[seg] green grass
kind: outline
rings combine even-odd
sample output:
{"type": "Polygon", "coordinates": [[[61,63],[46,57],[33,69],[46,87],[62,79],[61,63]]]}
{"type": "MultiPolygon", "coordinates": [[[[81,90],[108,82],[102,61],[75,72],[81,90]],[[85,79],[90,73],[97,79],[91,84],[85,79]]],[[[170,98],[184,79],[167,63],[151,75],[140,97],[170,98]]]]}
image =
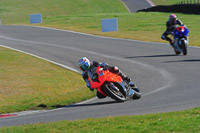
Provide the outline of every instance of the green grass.
{"type": "Polygon", "coordinates": [[[89,91],[80,75],[74,72],[70,71],[48,62],[28,55],[11,50],[4,48],[0,47],[0,91],[0,113],[6,113],[26,110],[37,109],[43,109],[38,107],[42,105],[47,107],[43,108],[48,109],[71,104],[77,102],[93,97],[95,94],[89,91]]]}
{"type": "MultiPolygon", "coordinates": [[[[33,2],[27,1],[16,0],[16,2],[12,2],[11,0],[2,0],[0,8],[1,12],[0,13],[0,17],[2,21],[2,24],[20,24],[29,25],[29,14],[34,13],[42,13],[43,19],[42,24],[36,24],[40,26],[52,27],[56,28],[76,31],[83,32],[91,34],[121,38],[133,39],[137,40],[159,42],[167,42],[160,39],[161,35],[165,30],[165,24],[171,13],[160,13],[156,12],[152,13],[151,12],[145,13],[138,13],[130,14],[119,0],[87,0],[87,2],[84,0],[75,0],[77,4],[72,0],[62,1],[64,0],[42,0],[44,1],[37,0],[33,2]],[[119,31],[115,32],[101,33],[101,20],[106,18],[118,18],[118,27],[119,31]]],[[[188,45],[200,46],[200,38],[199,40],[200,33],[200,29],[199,25],[200,19],[199,15],[193,15],[183,14],[177,13],[178,18],[182,20],[184,24],[186,24],[190,30],[190,44],[188,45]]],[[[169,0],[167,1],[161,1],[159,2],[170,4],[172,4],[179,1],[169,0]]]]}
{"type": "Polygon", "coordinates": [[[128,12],[125,7],[121,4],[119,0],[67,0],[36,0],[32,1],[28,0],[15,0],[13,3],[13,0],[0,0],[1,4],[0,5],[0,18],[2,22],[2,24],[28,24],[29,22],[29,14],[40,13],[42,13],[43,17],[48,17],[65,16],[72,15],[89,14],[110,13],[115,13],[128,12]]]}
{"type": "Polygon", "coordinates": [[[108,133],[113,132],[121,133],[128,132],[172,132],[191,133],[192,132],[199,133],[200,131],[200,108],[195,108],[190,110],[184,111],[165,113],[151,114],[135,116],[123,116],[113,117],[95,118],[91,118],[83,120],[71,121],[66,121],[54,122],[42,124],[40,123],[36,124],[13,127],[0,128],[0,132],[4,133],[5,132],[25,133],[30,132],[104,132],[108,133]]]}
{"type": "MultiPolygon", "coordinates": [[[[161,42],[167,42],[162,40],[161,39],[161,34],[165,31],[166,27],[165,24],[169,17],[170,13],[147,12],[138,12],[140,13],[135,13],[131,14],[127,13],[113,13],[82,15],[70,16],[44,17],[43,22],[40,26],[52,27],[62,29],[77,31],[92,34],[104,36],[108,36],[120,38],[124,38],[138,40],[146,41],[161,42]],[[103,18],[118,18],[118,25],[119,31],[115,32],[101,32],[101,21],[99,21],[103,18]]],[[[177,13],[178,18],[185,24],[186,24],[190,31],[189,35],[190,39],[190,45],[196,46],[200,46],[200,26],[199,28],[200,16],[198,15],[192,15],[177,13]]]]}

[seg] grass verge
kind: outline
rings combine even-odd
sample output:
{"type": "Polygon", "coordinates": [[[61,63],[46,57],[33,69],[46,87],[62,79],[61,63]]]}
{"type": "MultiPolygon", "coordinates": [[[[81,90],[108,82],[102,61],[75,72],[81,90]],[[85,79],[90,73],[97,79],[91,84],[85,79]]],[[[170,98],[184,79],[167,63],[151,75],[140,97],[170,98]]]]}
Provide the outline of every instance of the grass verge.
{"type": "MultiPolygon", "coordinates": [[[[66,16],[48,17],[44,17],[43,22],[42,24],[39,24],[39,26],[51,27],[61,29],[70,30],[92,34],[103,36],[107,36],[119,38],[123,38],[130,39],[146,41],[161,42],[167,42],[162,40],[161,41],[161,36],[164,31],[165,31],[166,27],[165,25],[170,13],[147,12],[138,12],[140,13],[135,13],[131,14],[127,13],[120,13],[98,14],[82,15],[70,16],[66,16]],[[118,27],[119,31],[113,32],[101,32],[101,21],[99,21],[103,18],[118,18],[118,27]]],[[[189,45],[198,46],[200,46],[200,38],[199,40],[200,32],[200,26],[199,28],[200,16],[198,15],[192,15],[177,13],[178,18],[188,27],[190,31],[189,36],[190,41],[189,45]]]]}
{"type": "Polygon", "coordinates": [[[4,48],[0,47],[0,92],[0,113],[6,113],[26,110],[43,109],[49,109],[63,106],[71,104],[77,102],[82,101],[95,96],[95,94],[89,91],[84,82],[80,74],[70,71],[48,62],[28,55],[4,48]]]}
{"type": "MultiPolygon", "coordinates": [[[[165,31],[166,27],[165,24],[169,17],[170,13],[161,13],[155,12],[141,13],[134,13],[130,14],[119,0],[87,0],[87,2],[83,0],[69,0],[65,1],[59,0],[42,0],[44,1],[37,0],[33,2],[17,0],[14,2],[11,0],[2,0],[0,7],[0,17],[3,24],[8,24],[29,25],[29,14],[38,13],[42,13],[43,19],[42,25],[41,23],[36,25],[75,31],[98,35],[104,36],[108,36],[120,38],[124,38],[137,40],[157,42],[167,42],[162,40],[161,39],[161,34],[165,31]],[[101,33],[101,20],[106,18],[118,18],[118,27],[119,31],[115,32],[111,32],[101,33]]],[[[196,46],[200,46],[200,38],[199,40],[200,33],[200,29],[199,25],[200,19],[199,15],[192,15],[177,13],[178,18],[181,19],[184,24],[186,24],[190,31],[190,45],[196,46]]],[[[160,2],[160,4],[173,4],[178,2],[181,0],[154,0],[155,3],[160,2]]]]}
{"type": "Polygon", "coordinates": [[[135,116],[121,116],[115,117],[95,118],[91,118],[83,120],[71,121],[66,121],[54,122],[43,124],[40,123],[36,124],[28,125],[13,127],[0,128],[0,132],[21,132],[19,133],[26,132],[138,132],[182,132],[180,133],[196,132],[196,133],[200,131],[200,108],[195,108],[190,110],[175,112],[165,113],[151,114],[135,116]]]}

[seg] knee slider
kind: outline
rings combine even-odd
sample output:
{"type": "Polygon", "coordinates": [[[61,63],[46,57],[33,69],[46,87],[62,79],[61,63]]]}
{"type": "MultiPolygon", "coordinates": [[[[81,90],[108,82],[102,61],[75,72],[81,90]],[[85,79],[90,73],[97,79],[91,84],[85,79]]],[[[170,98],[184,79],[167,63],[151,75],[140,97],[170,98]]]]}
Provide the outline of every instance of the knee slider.
{"type": "Polygon", "coordinates": [[[165,40],[166,38],[164,34],[163,36],[162,34],[161,39],[165,40]]]}

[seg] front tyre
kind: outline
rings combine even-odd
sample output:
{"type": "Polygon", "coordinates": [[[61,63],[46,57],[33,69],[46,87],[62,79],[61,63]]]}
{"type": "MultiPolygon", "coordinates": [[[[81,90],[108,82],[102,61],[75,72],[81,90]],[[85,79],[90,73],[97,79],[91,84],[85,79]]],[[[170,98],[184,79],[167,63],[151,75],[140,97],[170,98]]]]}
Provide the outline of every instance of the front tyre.
{"type": "Polygon", "coordinates": [[[183,55],[187,55],[187,47],[184,40],[181,41],[181,42],[183,55]]]}
{"type": "Polygon", "coordinates": [[[123,94],[123,90],[122,90],[113,84],[111,83],[109,83],[105,85],[105,89],[106,87],[105,92],[105,93],[113,99],[117,101],[118,102],[124,102],[126,99],[125,95],[123,94]]]}
{"type": "Polygon", "coordinates": [[[140,92],[135,91],[132,97],[132,99],[140,99],[142,95],[140,92]]]}

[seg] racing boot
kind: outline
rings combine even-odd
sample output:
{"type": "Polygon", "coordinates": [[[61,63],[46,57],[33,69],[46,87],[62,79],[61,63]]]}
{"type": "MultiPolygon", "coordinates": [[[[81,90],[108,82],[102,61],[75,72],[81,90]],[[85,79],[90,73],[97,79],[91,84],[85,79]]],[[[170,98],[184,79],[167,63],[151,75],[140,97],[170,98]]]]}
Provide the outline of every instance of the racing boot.
{"type": "Polygon", "coordinates": [[[119,74],[124,81],[129,85],[130,85],[131,79],[131,78],[120,72],[120,74],[119,74]]]}
{"type": "Polygon", "coordinates": [[[126,76],[126,75],[121,73],[121,76],[122,78],[130,87],[132,89],[135,91],[140,92],[136,85],[132,82],[130,77],[126,76]]]}
{"type": "Polygon", "coordinates": [[[127,76],[120,71],[118,67],[114,66],[115,67],[111,67],[110,71],[117,74],[117,75],[121,76],[122,80],[124,80],[129,86],[135,88],[133,87],[137,88],[133,82],[132,82],[130,77],[127,76]]]}
{"type": "Polygon", "coordinates": [[[135,84],[131,81],[129,84],[130,88],[137,92],[141,92],[140,91],[135,84]]]}

